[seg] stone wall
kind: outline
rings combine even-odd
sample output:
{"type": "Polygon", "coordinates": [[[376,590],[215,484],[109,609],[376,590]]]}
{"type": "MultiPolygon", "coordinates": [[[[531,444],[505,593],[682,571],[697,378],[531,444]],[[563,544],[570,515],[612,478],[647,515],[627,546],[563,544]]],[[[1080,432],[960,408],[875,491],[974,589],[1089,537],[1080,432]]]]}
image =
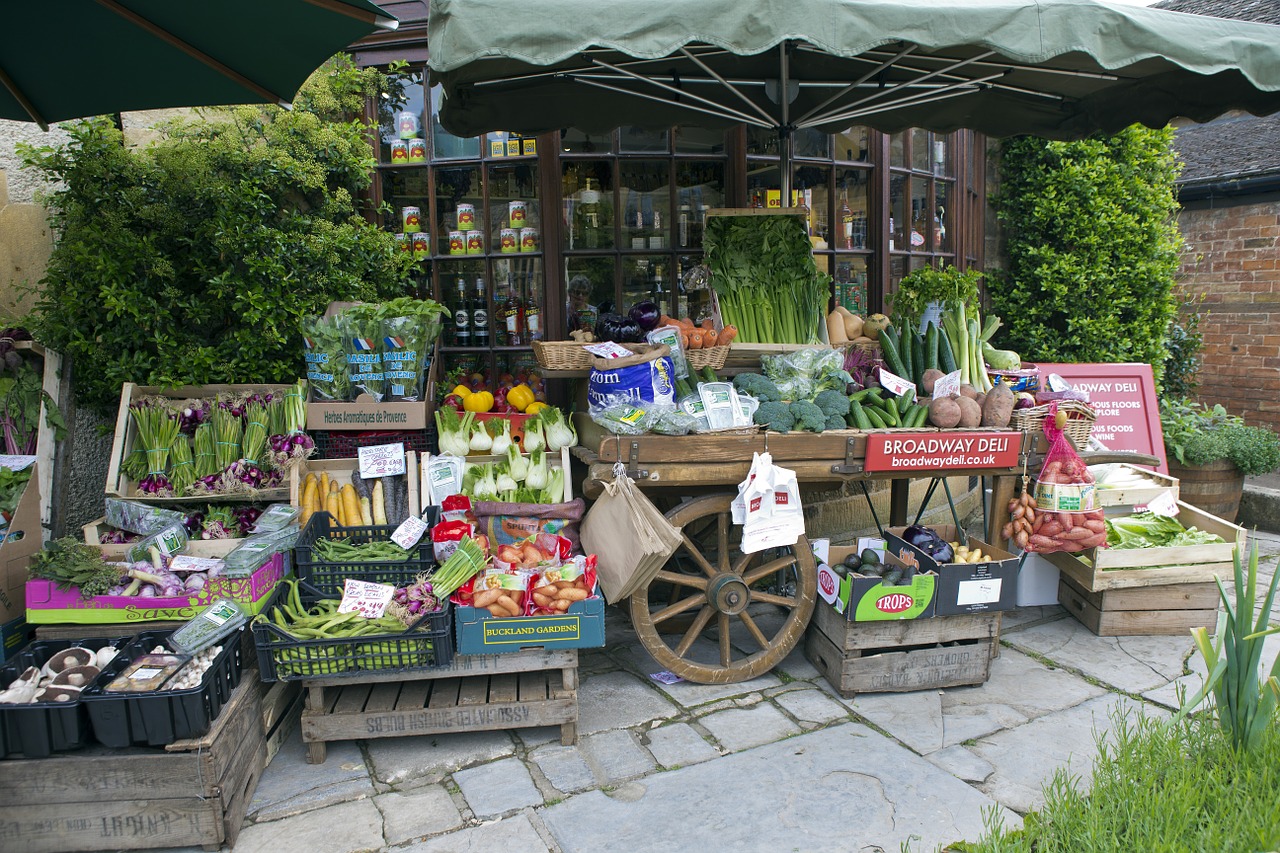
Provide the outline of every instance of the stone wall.
{"type": "Polygon", "coordinates": [[[1179,289],[1183,296],[1205,295],[1203,306],[1205,314],[1200,327],[1204,337],[1203,364],[1199,374],[1198,398],[1209,404],[1219,403],[1248,422],[1280,431],[1280,331],[1272,322],[1280,317],[1280,199],[1205,208],[1191,206],[1182,210],[1178,221],[1187,246],[1180,274],[1179,289]]]}
{"type": "Polygon", "coordinates": [[[0,121],[0,324],[29,313],[34,301],[34,294],[30,292],[44,275],[53,243],[44,208],[34,202],[42,183],[34,172],[22,168],[17,149],[18,143],[49,144],[65,141],[67,135],[56,129],[44,134],[36,125],[17,122],[0,121]]]}

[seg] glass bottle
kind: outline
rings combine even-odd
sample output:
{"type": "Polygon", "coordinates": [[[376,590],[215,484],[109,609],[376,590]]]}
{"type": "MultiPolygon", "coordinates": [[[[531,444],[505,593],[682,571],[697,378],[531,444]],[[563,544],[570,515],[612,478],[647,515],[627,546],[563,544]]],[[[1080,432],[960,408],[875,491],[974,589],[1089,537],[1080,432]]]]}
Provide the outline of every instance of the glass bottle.
{"type": "Polygon", "coordinates": [[[914,250],[923,249],[925,242],[925,238],[926,224],[922,209],[923,205],[918,201],[913,201],[912,208],[912,218],[910,228],[910,248],[914,250]]]}
{"type": "Polygon", "coordinates": [[[934,250],[941,251],[945,244],[946,229],[945,222],[945,208],[940,204],[936,207],[934,219],[934,250]]]}
{"type": "Polygon", "coordinates": [[[490,343],[489,320],[485,281],[482,275],[475,279],[475,288],[470,308],[470,320],[472,345],[478,347],[488,347],[490,343]]]}
{"type": "Polygon", "coordinates": [[[668,291],[664,289],[664,267],[661,265],[655,265],[653,274],[654,290],[653,300],[657,306],[661,315],[670,315],[672,308],[671,295],[668,291]]]}
{"type": "Polygon", "coordinates": [[[848,204],[847,195],[847,185],[842,185],[840,205],[838,212],[840,224],[836,246],[841,249],[849,249],[853,247],[853,226],[854,222],[853,213],[848,204]]]}
{"type": "Polygon", "coordinates": [[[594,187],[594,179],[588,177],[580,194],[580,200],[574,211],[574,231],[577,236],[575,244],[578,248],[589,249],[608,248],[612,241],[608,239],[607,230],[611,224],[608,220],[607,209],[602,203],[600,191],[594,187]]]}
{"type": "Polygon", "coordinates": [[[494,304],[494,309],[491,316],[493,320],[489,323],[493,346],[498,347],[508,346],[506,318],[509,304],[509,291],[506,287],[498,288],[495,281],[494,304]]]}
{"type": "Polygon", "coordinates": [[[456,281],[456,301],[454,311],[454,346],[465,347],[471,346],[471,336],[469,306],[467,298],[465,278],[459,276],[456,281]]]}
{"type": "Polygon", "coordinates": [[[528,345],[535,340],[541,341],[543,337],[541,306],[533,291],[533,284],[530,279],[524,302],[524,344],[528,345]]]}
{"type": "Polygon", "coordinates": [[[678,245],[681,247],[688,247],[693,244],[690,243],[691,215],[691,207],[687,202],[681,204],[679,208],[678,219],[678,245]]]}
{"type": "Polygon", "coordinates": [[[513,281],[508,276],[507,289],[508,295],[505,312],[502,319],[506,330],[506,345],[511,346],[521,346],[527,343],[524,330],[524,304],[516,292],[513,281]]]}

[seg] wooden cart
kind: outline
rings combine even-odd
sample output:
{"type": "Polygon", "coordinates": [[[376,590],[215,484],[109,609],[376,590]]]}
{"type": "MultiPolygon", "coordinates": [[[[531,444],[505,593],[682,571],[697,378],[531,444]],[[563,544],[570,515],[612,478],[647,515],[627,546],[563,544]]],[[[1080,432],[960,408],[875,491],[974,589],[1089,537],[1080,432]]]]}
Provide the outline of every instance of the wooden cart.
{"type": "Polygon", "coordinates": [[[729,507],[739,484],[747,475],[754,453],[768,451],[775,463],[795,471],[801,485],[840,484],[872,480],[891,480],[889,525],[908,524],[908,496],[911,479],[957,476],[994,476],[987,541],[994,541],[1008,517],[1005,508],[1033,448],[1029,434],[995,430],[1017,442],[1017,461],[1001,467],[959,466],[907,475],[866,470],[868,437],[877,433],[936,435],[939,430],[836,431],[821,433],[609,436],[596,447],[575,447],[574,456],[587,467],[582,492],[588,499],[598,496],[619,462],[638,486],[661,504],[672,505],[667,516],[683,530],[683,542],[672,559],[646,588],[639,589],[630,599],[631,620],[644,646],[659,663],[684,679],[702,683],[730,683],[751,679],[772,669],[799,644],[815,608],[817,571],[814,556],[804,536],[793,547],[746,555],[738,551],[729,507]],[[734,645],[750,646],[755,651],[742,653],[734,645]]]}

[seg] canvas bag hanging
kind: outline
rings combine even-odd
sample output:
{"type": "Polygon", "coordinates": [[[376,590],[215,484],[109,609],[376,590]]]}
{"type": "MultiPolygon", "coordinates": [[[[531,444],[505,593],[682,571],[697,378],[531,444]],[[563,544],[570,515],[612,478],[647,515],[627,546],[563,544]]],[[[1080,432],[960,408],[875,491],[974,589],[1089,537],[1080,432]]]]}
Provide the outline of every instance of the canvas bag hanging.
{"type": "Polygon", "coordinates": [[[636,590],[649,583],[682,541],[681,529],[673,525],[633,483],[620,464],[614,467],[614,481],[604,483],[604,492],[596,501],[583,520],[580,531],[582,545],[585,552],[596,554],[598,580],[607,600],[612,603],[624,600],[636,590]]]}

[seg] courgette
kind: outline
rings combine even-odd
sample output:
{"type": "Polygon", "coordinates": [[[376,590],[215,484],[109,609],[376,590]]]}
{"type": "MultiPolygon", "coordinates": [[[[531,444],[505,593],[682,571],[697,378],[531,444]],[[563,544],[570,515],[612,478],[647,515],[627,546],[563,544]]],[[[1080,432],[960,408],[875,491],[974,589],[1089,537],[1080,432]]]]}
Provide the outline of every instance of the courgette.
{"type": "Polygon", "coordinates": [[[859,429],[869,430],[872,429],[872,423],[867,413],[863,408],[860,402],[856,400],[852,400],[850,406],[851,414],[854,420],[854,426],[859,429]]]}
{"type": "Polygon", "coordinates": [[[918,389],[922,389],[923,383],[923,374],[925,370],[925,351],[923,337],[913,332],[911,336],[912,351],[913,381],[918,389]]]}
{"type": "Polygon", "coordinates": [[[888,370],[896,375],[906,378],[906,370],[901,358],[890,329],[886,328],[880,331],[878,335],[882,352],[882,357],[888,370]]]}
{"type": "Polygon", "coordinates": [[[905,330],[900,337],[899,352],[904,368],[906,372],[899,375],[908,381],[913,381],[914,371],[913,354],[913,350],[911,342],[913,335],[909,330],[905,330]]]}
{"type": "Polygon", "coordinates": [[[897,398],[896,405],[896,413],[901,418],[908,410],[914,402],[913,396],[910,391],[905,391],[897,398]]]}
{"type": "Polygon", "coordinates": [[[939,329],[937,325],[931,322],[927,326],[924,345],[925,351],[925,370],[935,370],[939,369],[939,329]]]}
{"type": "Polygon", "coordinates": [[[939,328],[938,331],[939,343],[938,347],[939,361],[939,369],[945,374],[950,374],[957,370],[957,364],[955,360],[954,353],[950,339],[945,329],[939,328]]]}
{"type": "Polygon", "coordinates": [[[887,427],[888,425],[884,418],[883,414],[877,409],[873,407],[869,407],[863,411],[870,423],[872,429],[882,429],[887,427]]]}

